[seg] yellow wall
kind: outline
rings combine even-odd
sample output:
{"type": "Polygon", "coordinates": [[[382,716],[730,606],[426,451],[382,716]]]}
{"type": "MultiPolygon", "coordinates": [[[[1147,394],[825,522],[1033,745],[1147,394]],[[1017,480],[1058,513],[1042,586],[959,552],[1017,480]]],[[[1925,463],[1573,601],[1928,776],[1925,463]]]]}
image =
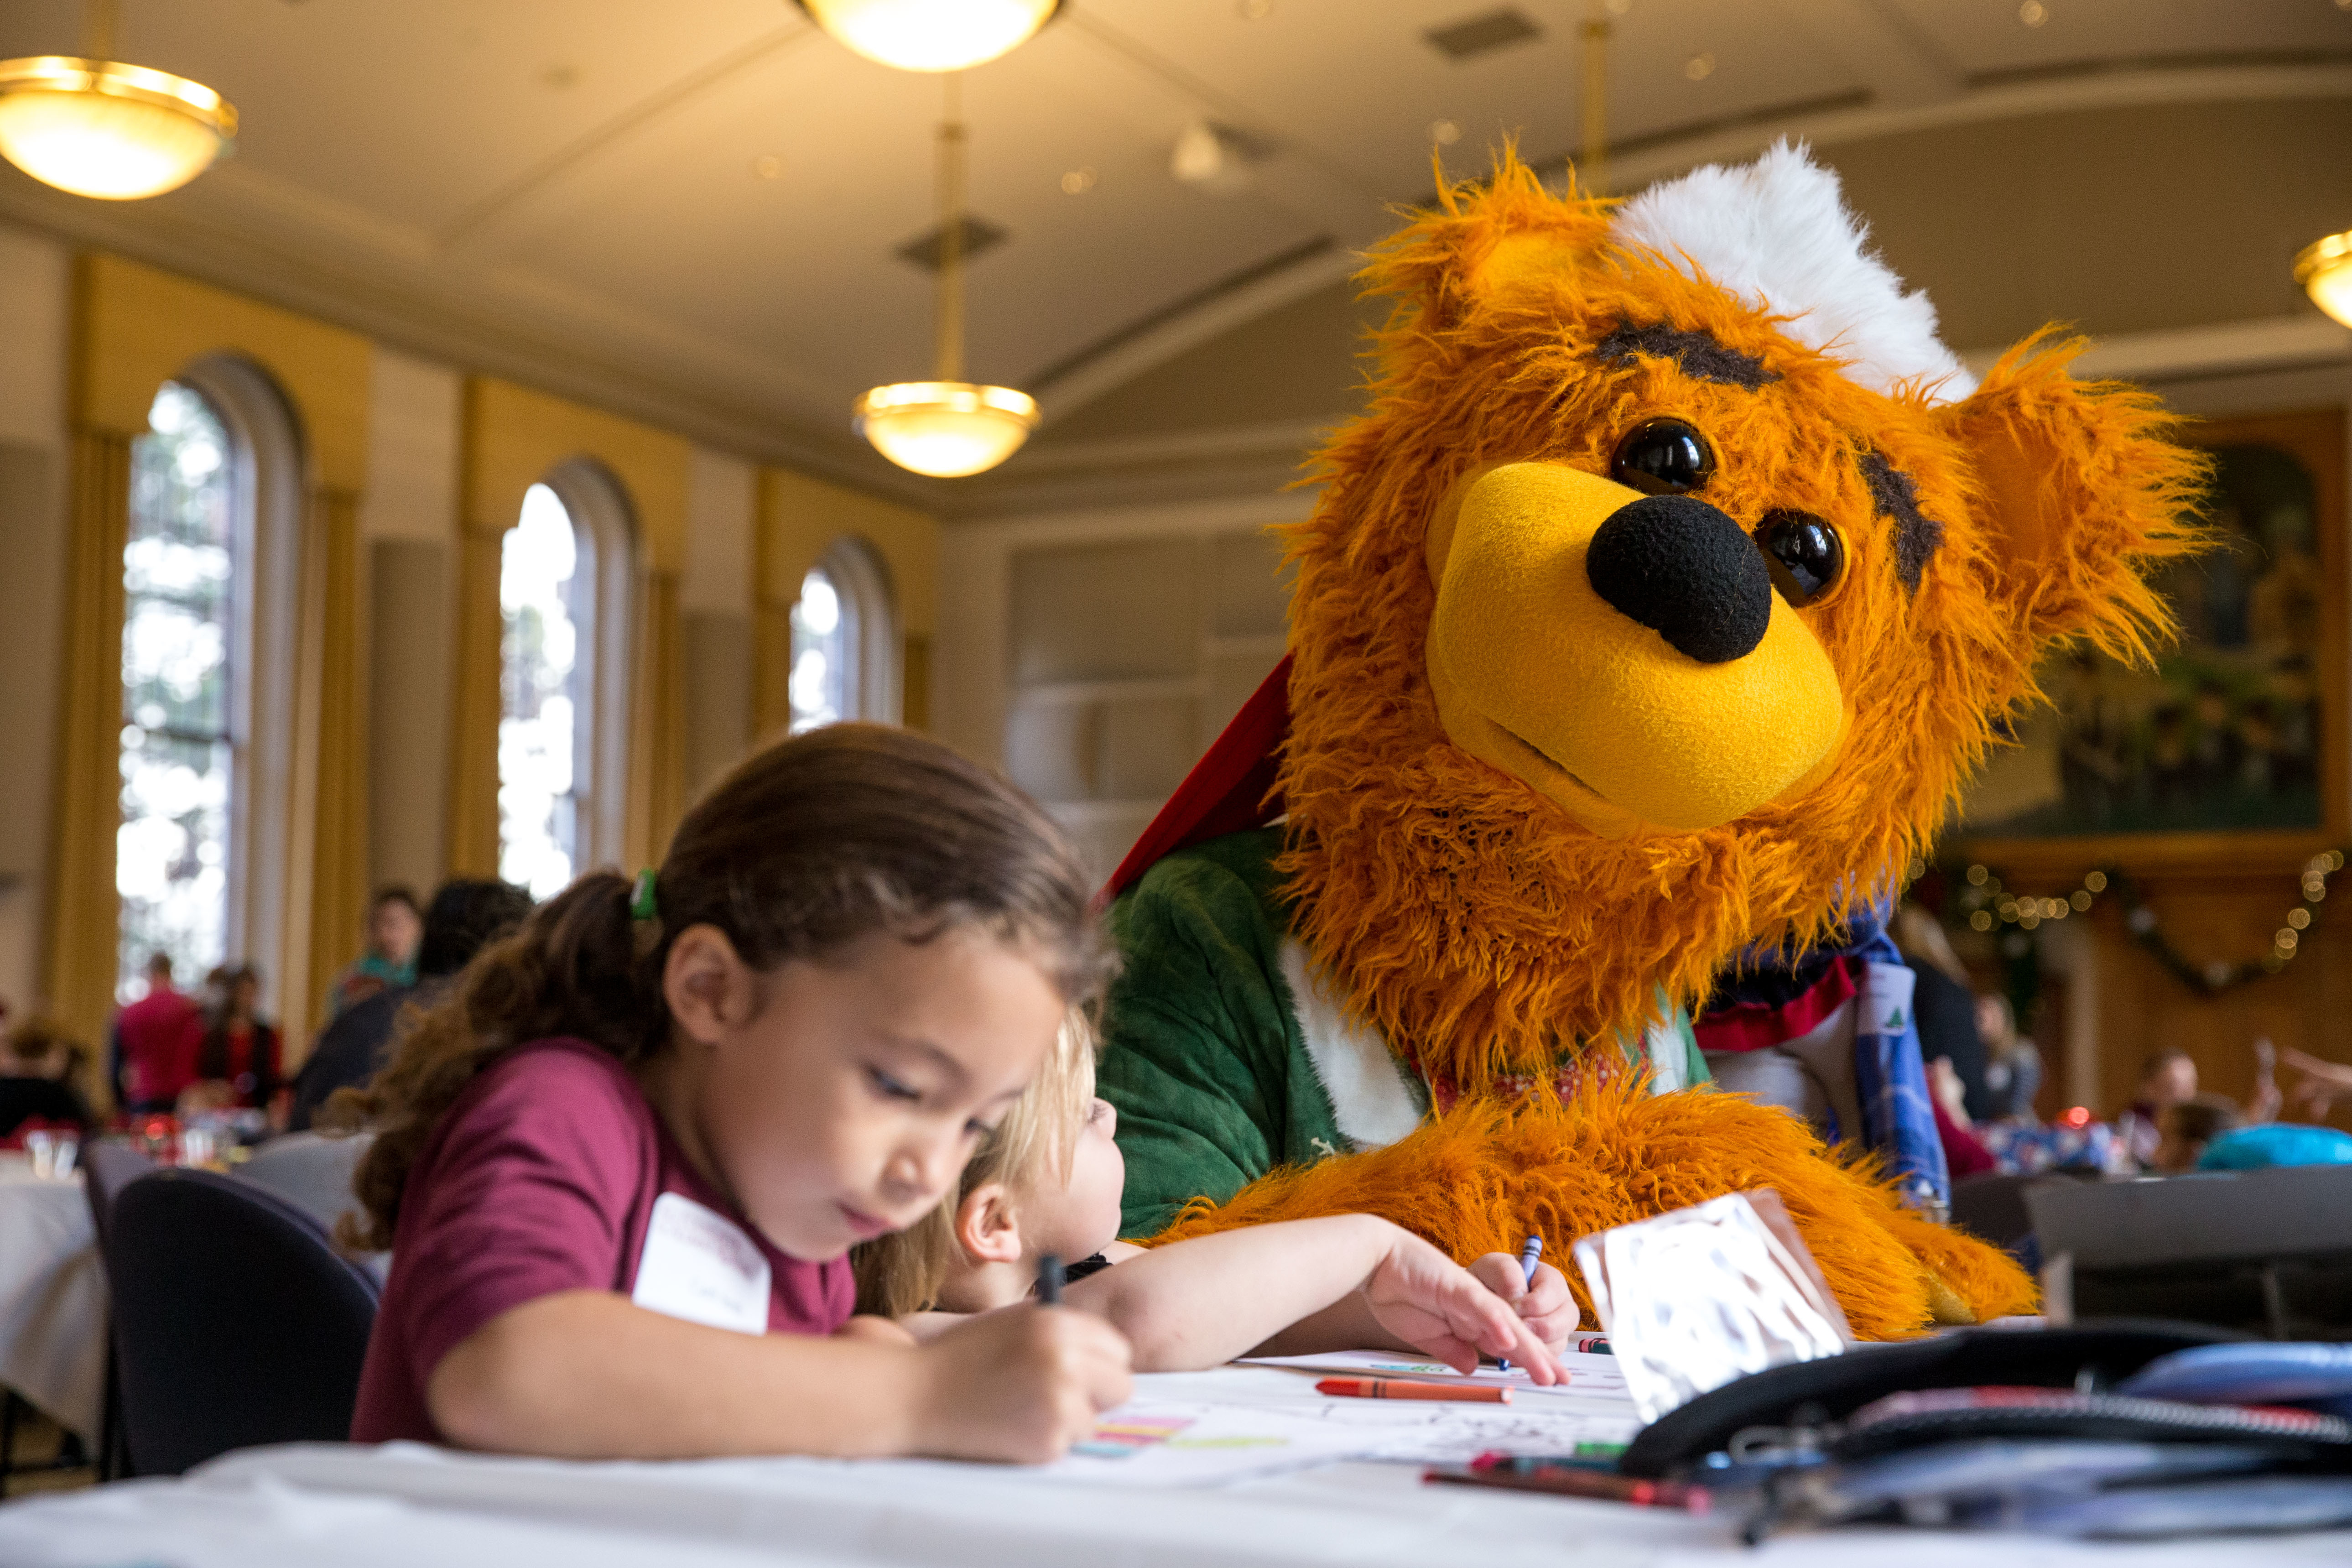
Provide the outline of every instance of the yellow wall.
{"type": "Polygon", "coordinates": [[[930,647],[937,622],[939,522],[923,512],[793,471],[769,468],[761,473],[756,534],[753,718],[755,737],[781,734],[789,724],[790,615],[806,574],[834,542],[845,536],[862,539],[878,555],[889,577],[902,638],[902,721],[911,728],[928,728],[930,647]]]}

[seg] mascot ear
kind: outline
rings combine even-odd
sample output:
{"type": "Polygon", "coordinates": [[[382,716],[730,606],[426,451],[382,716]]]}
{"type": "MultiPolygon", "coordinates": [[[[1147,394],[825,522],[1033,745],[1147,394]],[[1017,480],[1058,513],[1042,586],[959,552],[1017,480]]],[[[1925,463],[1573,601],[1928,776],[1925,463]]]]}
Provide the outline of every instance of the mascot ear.
{"type": "Polygon", "coordinates": [[[2082,339],[2053,342],[2046,331],[2010,351],[1969,397],[1939,412],[1948,432],[1965,447],[1976,473],[1988,594],[2017,635],[2036,644],[2078,636],[2121,659],[2146,658],[2151,638],[2169,633],[2170,610],[2143,580],[2157,561],[2201,549],[2204,534],[2188,515],[2201,498],[2210,460],[2165,438],[2176,422],[2151,394],[2121,382],[2076,382],[2066,364],[2087,345],[2082,339]]]}

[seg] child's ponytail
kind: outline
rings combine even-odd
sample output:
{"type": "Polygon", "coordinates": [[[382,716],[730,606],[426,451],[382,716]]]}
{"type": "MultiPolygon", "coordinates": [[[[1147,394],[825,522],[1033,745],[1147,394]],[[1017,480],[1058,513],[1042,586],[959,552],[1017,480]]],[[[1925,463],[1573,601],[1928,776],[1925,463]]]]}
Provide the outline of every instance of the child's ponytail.
{"type": "Polygon", "coordinates": [[[680,825],[659,872],[639,898],[631,879],[611,869],[587,874],[475,959],[437,1005],[405,1016],[391,1065],[367,1089],[337,1096],[337,1118],[373,1125],[378,1137],[354,1174],[364,1222],[347,1226],[346,1243],[375,1251],[390,1247],[406,1177],[443,1115],[479,1073],[518,1045],[559,1036],[584,1039],[633,1066],[667,1047],[671,1028],[661,984],[671,939],[692,924],[717,926],[751,967],[765,972],[794,958],[819,958],[876,931],[919,943],[973,925],[1028,951],[1073,1004],[1094,999],[1114,963],[1089,906],[1089,880],[1067,841],[1040,807],[1003,781],[940,744],[901,729],[844,723],[778,742],[740,763],[680,825]]]}

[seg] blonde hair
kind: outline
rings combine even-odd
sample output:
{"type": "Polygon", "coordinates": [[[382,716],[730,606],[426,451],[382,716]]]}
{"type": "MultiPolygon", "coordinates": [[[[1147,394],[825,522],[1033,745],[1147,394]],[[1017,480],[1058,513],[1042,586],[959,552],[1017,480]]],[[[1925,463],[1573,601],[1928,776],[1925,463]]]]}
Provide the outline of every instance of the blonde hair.
{"type": "Polygon", "coordinates": [[[1068,1009],[1054,1042],[1034,1079],[969,1162],[958,1184],[936,1207],[906,1229],[861,1245],[851,1253],[857,1287],[857,1311],[895,1317],[932,1309],[962,1253],[956,1237],[956,1216],[965,1197],[986,1182],[1003,1182],[1017,1200],[1048,1182],[1066,1183],[1094,1095],[1096,1035],[1083,1008],[1068,1009]]]}

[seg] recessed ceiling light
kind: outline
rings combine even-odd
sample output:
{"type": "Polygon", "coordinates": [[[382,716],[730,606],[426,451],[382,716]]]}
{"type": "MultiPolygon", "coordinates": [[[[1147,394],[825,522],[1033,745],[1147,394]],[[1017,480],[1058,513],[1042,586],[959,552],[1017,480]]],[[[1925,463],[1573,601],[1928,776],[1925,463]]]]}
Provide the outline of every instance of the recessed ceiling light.
{"type": "Polygon", "coordinates": [[[1702,80],[1712,75],[1716,68],[1716,58],[1710,53],[1702,53],[1692,57],[1685,63],[1684,73],[1686,79],[1695,82],[1702,80]]]}
{"type": "Polygon", "coordinates": [[[1084,195],[1091,192],[1098,183],[1097,171],[1090,166],[1070,170],[1061,176],[1060,186],[1065,195],[1075,196],[1084,195]]]}
{"type": "Polygon", "coordinates": [[[1440,119],[1432,122],[1429,132],[1433,142],[1441,146],[1453,145],[1460,140],[1462,132],[1458,123],[1449,119],[1440,119]]]}
{"type": "Polygon", "coordinates": [[[1517,9],[1507,7],[1423,32],[1424,39],[1453,60],[1461,61],[1541,36],[1542,28],[1517,9]]]}
{"type": "Polygon", "coordinates": [[[760,179],[773,180],[780,178],[783,168],[782,158],[770,154],[758,157],[752,163],[752,171],[760,179]]]}
{"type": "Polygon", "coordinates": [[[2024,0],[2019,8],[2019,18],[2023,25],[2029,27],[2039,27],[2044,25],[2049,18],[2049,9],[2042,0],[2024,0]]]}

